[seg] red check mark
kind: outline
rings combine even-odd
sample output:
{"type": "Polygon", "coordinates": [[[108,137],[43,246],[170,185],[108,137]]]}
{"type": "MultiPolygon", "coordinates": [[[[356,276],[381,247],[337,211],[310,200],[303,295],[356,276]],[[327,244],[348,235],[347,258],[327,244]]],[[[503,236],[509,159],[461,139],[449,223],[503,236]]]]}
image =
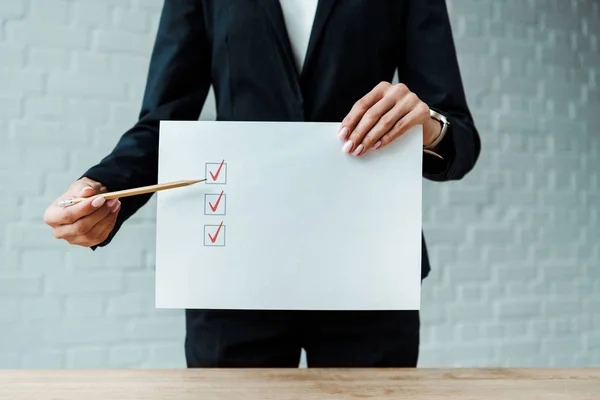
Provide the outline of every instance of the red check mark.
{"type": "Polygon", "coordinates": [[[217,210],[224,193],[224,189],[220,194],[214,206],[213,205],[211,202],[208,203],[210,208],[213,211],[211,212],[216,212],[216,210],[217,210]]]}
{"type": "Polygon", "coordinates": [[[209,232],[208,234],[209,238],[213,244],[214,244],[217,239],[221,229],[223,225],[223,221],[222,220],[217,230],[214,235],[214,238],[209,232]]]}
{"type": "Polygon", "coordinates": [[[214,175],[212,172],[213,171],[209,171],[210,176],[212,177],[213,181],[216,181],[218,178],[224,164],[224,160],[223,159],[219,166],[219,167],[214,175]]]}

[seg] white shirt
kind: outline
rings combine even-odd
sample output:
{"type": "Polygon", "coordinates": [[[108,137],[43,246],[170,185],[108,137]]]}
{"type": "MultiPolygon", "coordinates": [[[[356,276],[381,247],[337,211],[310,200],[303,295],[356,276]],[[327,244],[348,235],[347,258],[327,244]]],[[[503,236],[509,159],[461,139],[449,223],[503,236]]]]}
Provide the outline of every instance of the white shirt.
{"type": "Polygon", "coordinates": [[[318,3],[318,0],[280,0],[280,2],[294,57],[295,62],[299,72],[301,72],[309,41],[313,23],[318,3]]]}

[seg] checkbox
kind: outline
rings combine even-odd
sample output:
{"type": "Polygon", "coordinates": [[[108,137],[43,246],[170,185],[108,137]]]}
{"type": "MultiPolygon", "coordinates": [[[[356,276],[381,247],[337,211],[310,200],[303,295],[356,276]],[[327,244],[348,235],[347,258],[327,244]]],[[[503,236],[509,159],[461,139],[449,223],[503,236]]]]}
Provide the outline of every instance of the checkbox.
{"type": "Polygon", "coordinates": [[[226,195],[223,190],[219,193],[209,193],[205,194],[205,206],[204,215],[226,215],[226,195]]]}
{"type": "Polygon", "coordinates": [[[207,162],[205,165],[205,170],[206,184],[226,184],[227,180],[227,163],[225,163],[225,160],[218,162],[207,162]]]}
{"type": "Polygon", "coordinates": [[[225,233],[226,228],[222,220],[219,225],[204,225],[204,246],[217,247],[225,247],[225,237],[226,231],[225,233]]]}

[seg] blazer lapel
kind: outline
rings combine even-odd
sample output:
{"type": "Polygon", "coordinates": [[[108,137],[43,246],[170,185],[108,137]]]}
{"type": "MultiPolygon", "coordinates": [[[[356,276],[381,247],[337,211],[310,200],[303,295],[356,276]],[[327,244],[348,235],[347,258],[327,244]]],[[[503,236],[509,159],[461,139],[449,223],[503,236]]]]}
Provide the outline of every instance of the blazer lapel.
{"type": "Polygon", "coordinates": [[[316,53],[320,38],[324,31],[327,22],[336,0],[319,0],[314,21],[304,62],[302,72],[306,71],[307,67],[316,53]]]}
{"type": "Polygon", "coordinates": [[[259,0],[270,23],[285,59],[286,65],[293,73],[297,80],[299,77],[295,64],[291,47],[291,45],[285,22],[279,0],[259,0]]]}

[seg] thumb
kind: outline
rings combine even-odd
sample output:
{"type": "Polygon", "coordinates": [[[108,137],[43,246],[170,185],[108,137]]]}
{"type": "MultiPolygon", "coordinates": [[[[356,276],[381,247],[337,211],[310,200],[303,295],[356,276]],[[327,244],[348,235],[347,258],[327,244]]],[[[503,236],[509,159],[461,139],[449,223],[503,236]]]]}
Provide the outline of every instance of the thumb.
{"type": "Polygon", "coordinates": [[[90,197],[96,194],[97,194],[97,192],[93,187],[86,184],[80,191],[78,195],[80,197],[90,197]]]}

